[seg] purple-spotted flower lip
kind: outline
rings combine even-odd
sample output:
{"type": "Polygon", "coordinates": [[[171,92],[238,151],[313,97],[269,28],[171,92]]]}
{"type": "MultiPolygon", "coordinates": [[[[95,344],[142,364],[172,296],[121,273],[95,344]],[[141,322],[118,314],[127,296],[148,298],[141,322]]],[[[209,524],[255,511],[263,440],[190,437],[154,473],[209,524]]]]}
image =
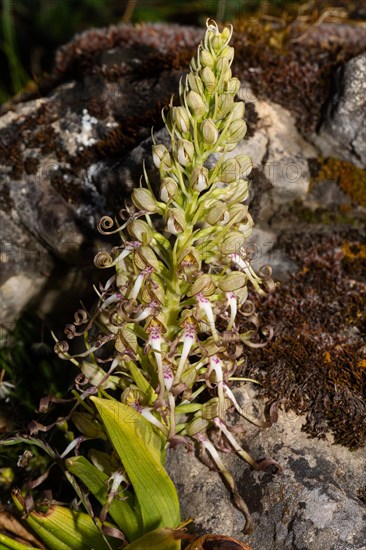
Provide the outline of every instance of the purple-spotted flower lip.
{"type": "Polygon", "coordinates": [[[166,388],[168,392],[171,390],[173,384],[174,378],[173,370],[172,369],[170,365],[165,361],[163,361],[163,372],[165,388],[166,388]]]}

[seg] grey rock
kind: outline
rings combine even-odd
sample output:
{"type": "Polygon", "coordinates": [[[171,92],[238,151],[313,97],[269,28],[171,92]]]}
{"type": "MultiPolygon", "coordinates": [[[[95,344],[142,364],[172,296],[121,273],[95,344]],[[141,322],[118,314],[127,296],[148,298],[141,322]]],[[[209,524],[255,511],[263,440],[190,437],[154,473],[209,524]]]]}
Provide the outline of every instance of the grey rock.
{"type": "Polygon", "coordinates": [[[313,142],[321,151],[324,156],[335,156],[341,159],[350,161],[360,168],[366,168],[366,53],[358,56],[347,63],[343,73],[339,75],[336,92],[329,105],[325,121],[318,134],[312,136],[313,142]]]}
{"type": "MultiPolygon", "coordinates": [[[[253,159],[254,172],[259,172],[251,189],[250,203],[255,203],[255,221],[261,229],[266,230],[271,223],[271,217],[280,209],[289,207],[295,199],[303,200],[309,192],[310,182],[310,174],[308,160],[318,156],[318,152],[313,145],[303,138],[297,129],[295,119],[290,112],[278,104],[258,99],[246,87],[241,89],[241,95],[246,97],[254,104],[259,120],[256,126],[254,135],[242,141],[230,155],[243,154],[248,155],[253,159]],[[264,180],[267,188],[263,189],[264,180]]],[[[280,229],[277,224],[276,232],[280,229]]]]}
{"type": "MultiPolygon", "coordinates": [[[[278,422],[265,430],[254,429],[243,420],[236,419],[235,423],[245,426],[245,435],[241,437],[243,447],[256,460],[269,456],[279,462],[283,468],[283,473],[275,475],[250,471],[246,463],[233,454],[222,454],[223,460],[233,474],[240,492],[252,513],[255,525],[254,533],[250,535],[243,534],[244,522],[240,512],[233,506],[228,492],[218,474],[210,470],[199,461],[193,453],[187,453],[181,448],[168,451],[168,469],[179,492],[183,518],[193,517],[195,529],[201,532],[225,534],[246,542],[255,550],[320,550],[366,550],[366,508],[357,493],[365,484],[366,454],[364,448],[354,452],[333,444],[331,437],[321,440],[309,438],[300,430],[306,419],[291,412],[280,412],[278,422]]],[[[257,401],[253,393],[244,387],[235,393],[246,400],[247,405],[263,408],[263,403],[257,401]]]]}
{"type": "Polygon", "coordinates": [[[46,283],[53,268],[54,262],[43,244],[38,241],[30,232],[26,231],[18,219],[11,219],[0,209],[0,230],[2,238],[0,252],[1,269],[0,274],[0,323],[10,326],[18,317],[24,307],[28,304],[30,299],[38,293],[46,283]]]}

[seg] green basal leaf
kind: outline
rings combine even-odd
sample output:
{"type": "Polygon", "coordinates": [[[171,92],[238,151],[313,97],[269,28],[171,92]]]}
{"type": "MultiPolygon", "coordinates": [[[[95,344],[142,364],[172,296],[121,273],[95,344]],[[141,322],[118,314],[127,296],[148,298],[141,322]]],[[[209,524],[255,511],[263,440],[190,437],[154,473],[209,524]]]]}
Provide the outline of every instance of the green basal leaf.
{"type": "Polygon", "coordinates": [[[141,538],[137,540],[125,547],[125,550],[180,550],[181,546],[181,542],[179,534],[179,531],[170,529],[160,528],[148,533],[141,538]]]}
{"type": "MultiPolygon", "coordinates": [[[[106,550],[117,549],[120,545],[120,541],[107,539],[101,532],[88,514],[73,510],[57,505],[51,505],[47,512],[43,512],[33,511],[24,518],[29,526],[51,550],[92,550],[90,549],[106,550]]],[[[24,500],[20,492],[15,492],[13,496],[14,503],[19,511],[24,512],[24,500]]]]}
{"type": "Polygon", "coordinates": [[[0,534],[0,549],[3,550],[38,550],[37,547],[30,546],[29,544],[19,542],[1,533],[0,534]]]}
{"type": "Polygon", "coordinates": [[[161,527],[167,527],[176,528],[180,521],[180,514],[178,498],[175,487],[162,465],[161,458],[161,452],[162,440],[143,416],[130,407],[116,401],[109,400],[92,397],[104,424],[110,439],[124,467],[136,493],[141,510],[145,532],[161,527]]]}
{"type": "MultiPolygon", "coordinates": [[[[73,457],[66,460],[66,466],[70,472],[81,480],[88,489],[97,499],[101,504],[105,504],[107,497],[107,484],[108,476],[90,463],[85,457],[81,456],[73,457]]],[[[141,520],[139,517],[139,510],[134,509],[127,501],[114,499],[109,509],[109,514],[126,536],[129,541],[133,541],[142,535],[141,520]]]]}

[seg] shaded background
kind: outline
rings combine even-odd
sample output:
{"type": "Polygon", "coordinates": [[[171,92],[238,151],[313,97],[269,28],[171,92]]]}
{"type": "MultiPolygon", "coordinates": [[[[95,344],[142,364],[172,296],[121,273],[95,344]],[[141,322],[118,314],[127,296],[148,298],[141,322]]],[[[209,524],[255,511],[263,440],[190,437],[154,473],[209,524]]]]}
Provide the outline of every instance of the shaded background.
{"type": "Polygon", "coordinates": [[[51,70],[56,48],[69,41],[74,34],[95,27],[100,27],[123,22],[167,22],[188,25],[203,26],[207,17],[214,17],[218,22],[229,21],[244,17],[262,16],[273,22],[277,18],[279,26],[286,19],[293,19],[305,13],[316,20],[327,8],[335,13],[338,8],[344,8],[351,19],[366,18],[366,8],[363,0],[318,0],[305,2],[293,0],[273,0],[269,1],[257,0],[176,0],[172,2],[155,0],[2,0],[1,7],[0,51],[0,102],[4,102],[24,88],[31,89],[39,77],[51,70]]]}

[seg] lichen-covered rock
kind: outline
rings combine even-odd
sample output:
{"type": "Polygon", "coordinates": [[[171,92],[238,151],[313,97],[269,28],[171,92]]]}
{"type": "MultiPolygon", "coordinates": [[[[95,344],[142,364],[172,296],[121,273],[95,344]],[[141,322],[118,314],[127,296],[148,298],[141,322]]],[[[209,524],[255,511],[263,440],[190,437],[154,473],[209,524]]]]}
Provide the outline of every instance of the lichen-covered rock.
{"type": "Polygon", "coordinates": [[[318,135],[313,135],[313,141],[322,152],[324,156],[335,156],[352,162],[362,168],[366,168],[366,52],[350,60],[343,69],[339,71],[336,81],[336,91],[329,103],[325,120],[318,135]]]}

